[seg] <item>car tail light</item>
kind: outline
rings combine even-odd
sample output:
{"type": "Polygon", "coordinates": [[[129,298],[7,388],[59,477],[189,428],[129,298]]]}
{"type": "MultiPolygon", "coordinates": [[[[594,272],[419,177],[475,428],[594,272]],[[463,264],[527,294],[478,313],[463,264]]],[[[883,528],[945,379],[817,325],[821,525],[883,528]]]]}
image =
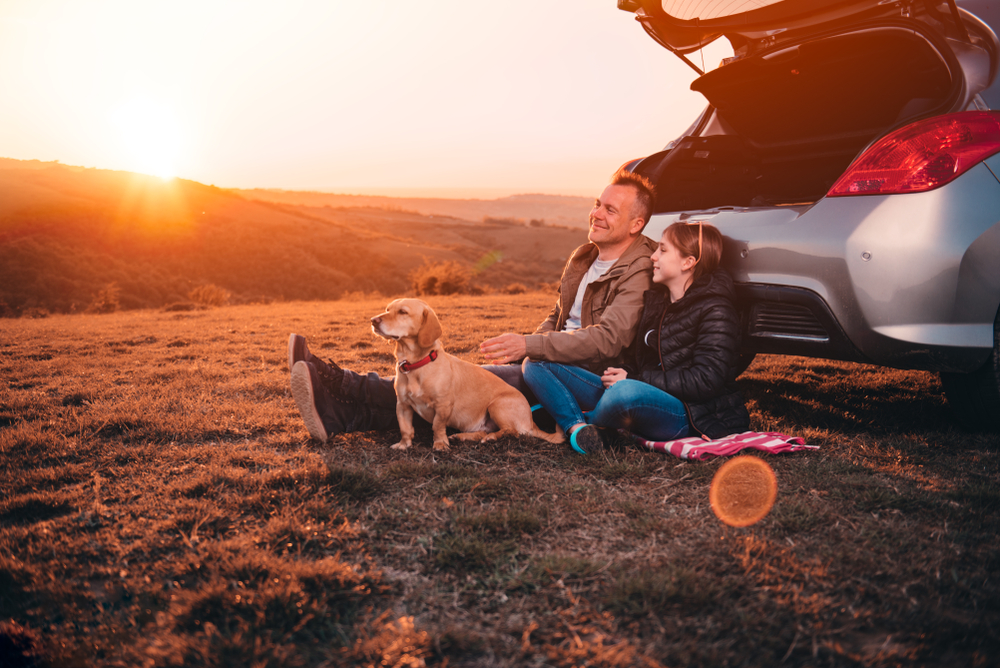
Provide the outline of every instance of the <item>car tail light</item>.
{"type": "Polygon", "coordinates": [[[876,142],[853,163],[828,192],[828,197],[923,192],[946,184],[986,158],[1000,151],[1000,112],[984,111],[971,111],[935,117],[919,121],[895,131],[876,142]]]}

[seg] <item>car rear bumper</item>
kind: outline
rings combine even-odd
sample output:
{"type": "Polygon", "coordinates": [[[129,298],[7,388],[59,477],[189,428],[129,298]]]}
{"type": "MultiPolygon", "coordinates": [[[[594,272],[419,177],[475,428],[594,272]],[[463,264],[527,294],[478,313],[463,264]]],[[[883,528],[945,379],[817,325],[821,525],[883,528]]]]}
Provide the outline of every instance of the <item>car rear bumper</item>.
{"type": "Polygon", "coordinates": [[[993,346],[993,324],[1000,300],[1000,183],[986,164],[981,164],[944,187],[918,194],[825,198],[811,205],[759,208],[741,207],[656,215],[647,227],[646,234],[657,239],[667,225],[679,220],[702,220],[714,224],[727,236],[723,262],[736,281],[744,328],[744,346],[747,351],[798,355],[869,362],[885,366],[956,372],[973,371],[986,361],[993,346]]]}
{"type": "Polygon", "coordinates": [[[744,352],[794,355],[870,363],[899,368],[954,372],[967,372],[977,369],[988,357],[992,349],[993,324],[909,325],[878,327],[868,338],[870,347],[878,352],[879,358],[873,358],[861,351],[846,334],[823,299],[813,291],[785,286],[737,283],[737,294],[743,325],[743,348],[744,352]]]}

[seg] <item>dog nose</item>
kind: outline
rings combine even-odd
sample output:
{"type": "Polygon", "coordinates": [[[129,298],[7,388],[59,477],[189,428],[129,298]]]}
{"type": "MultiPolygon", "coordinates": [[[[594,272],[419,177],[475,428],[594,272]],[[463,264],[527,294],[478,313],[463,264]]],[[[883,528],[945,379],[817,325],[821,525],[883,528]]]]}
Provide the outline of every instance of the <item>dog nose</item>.
{"type": "Polygon", "coordinates": [[[371,321],[373,325],[379,325],[381,322],[381,318],[377,316],[371,318],[371,321]]]}

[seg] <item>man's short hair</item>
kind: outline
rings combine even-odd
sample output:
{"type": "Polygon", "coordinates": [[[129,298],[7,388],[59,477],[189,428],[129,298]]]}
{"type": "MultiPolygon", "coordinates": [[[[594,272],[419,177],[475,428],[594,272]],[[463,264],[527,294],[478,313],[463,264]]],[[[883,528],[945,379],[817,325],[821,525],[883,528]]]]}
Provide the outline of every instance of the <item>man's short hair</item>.
{"type": "Polygon", "coordinates": [[[642,218],[646,225],[649,221],[653,212],[655,200],[655,187],[649,179],[633,172],[623,166],[612,176],[611,185],[628,186],[635,190],[634,211],[629,213],[642,218]]]}

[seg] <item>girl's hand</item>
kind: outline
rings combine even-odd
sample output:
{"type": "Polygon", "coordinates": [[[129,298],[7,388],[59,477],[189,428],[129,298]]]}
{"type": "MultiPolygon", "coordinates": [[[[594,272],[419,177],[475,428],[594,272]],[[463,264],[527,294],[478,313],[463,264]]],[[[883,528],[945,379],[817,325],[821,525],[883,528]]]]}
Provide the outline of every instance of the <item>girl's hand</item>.
{"type": "Polygon", "coordinates": [[[626,378],[628,373],[624,369],[612,367],[608,367],[605,371],[601,378],[603,384],[606,389],[611,387],[615,383],[626,378]]]}

